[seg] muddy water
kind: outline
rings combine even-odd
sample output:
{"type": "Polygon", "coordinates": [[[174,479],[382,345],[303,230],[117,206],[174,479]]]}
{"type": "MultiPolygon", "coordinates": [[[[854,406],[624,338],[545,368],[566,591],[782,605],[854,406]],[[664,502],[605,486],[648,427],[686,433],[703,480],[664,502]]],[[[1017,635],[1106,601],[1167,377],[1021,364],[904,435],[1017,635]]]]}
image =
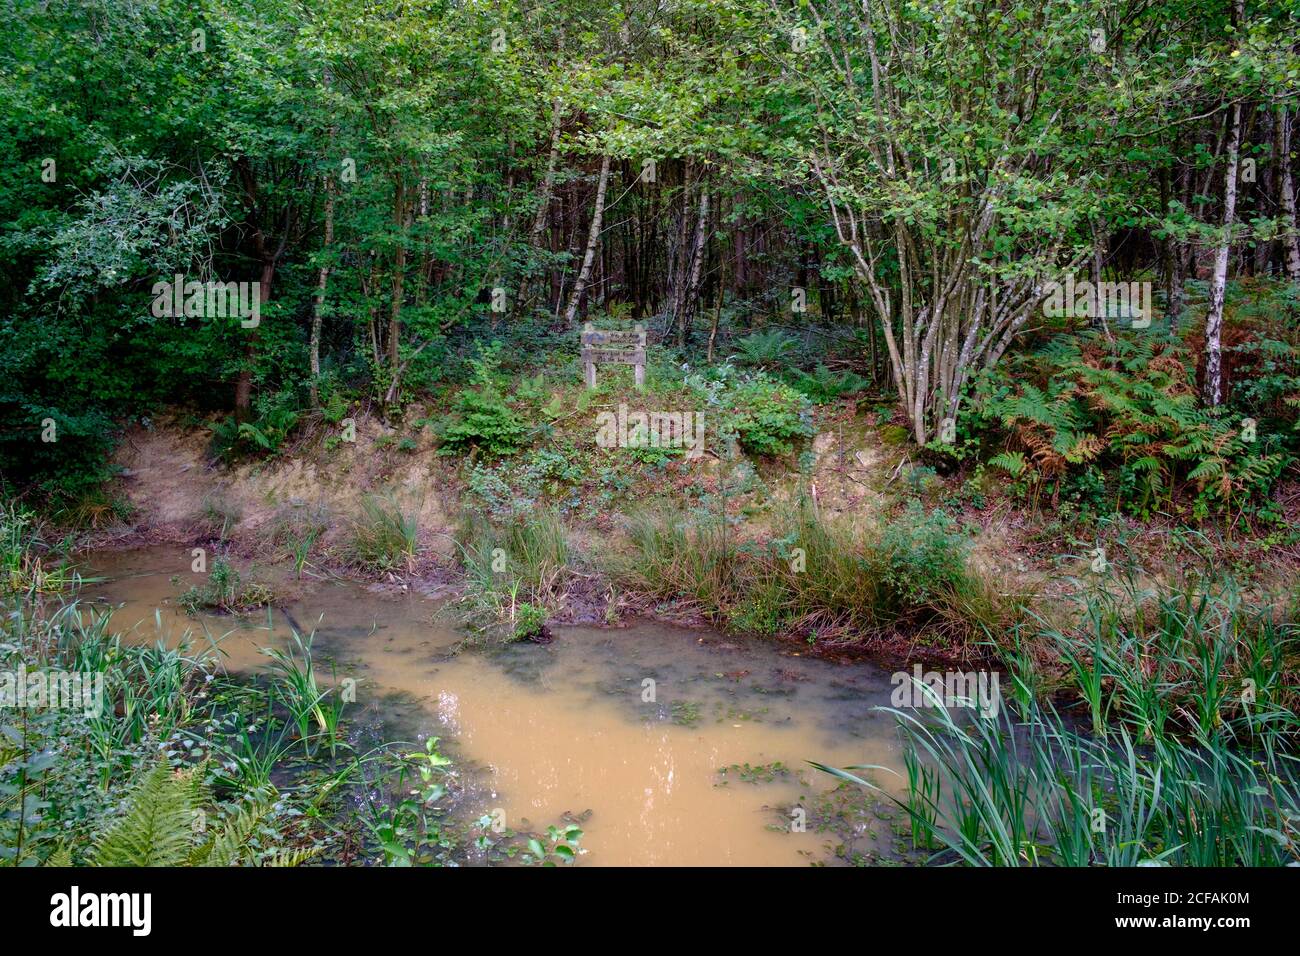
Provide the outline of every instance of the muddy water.
{"type": "MultiPolygon", "coordinates": [[[[88,569],[106,580],[86,587],[86,595],[116,605],[114,628],[131,628],[136,640],[157,640],[159,625],[172,640],[188,629],[196,640],[216,640],[231,672],[266,666],[260,649],[285,640],[290,621],[315,634],[316,654],[333,659],[339,678],[355,677],[359,707],[377,709],[409,739],[426,734],[442,736],[470,783],[466,813],[503,812],[509,828],[538,831],[567,818],[579,818],[585,831],[583,865],[798,865],[834,861],[839,854],[888,854],[896,835],[856,787],[837,790],[834,780],[808,767],[809,759],[834,765],[873,764],[903,770],[891,718],[872,709],[889,703],[889,674],[867,664],[828,664],[764,642],[643,622],[623,629],[557,628],[554,643],[450,653],[461,638],[434,601],[414,594],[394,595],[339,581],[288,581],[271,569],[258,573],[288,597],[282,609],[241,620],[227,616],[189,617],[175,605],[177,595],[204,576],[190,573],[188,552],[174,547],[93,556],[88,569]]],[[[876,772],[876,781],[897,792],[902,778],[876,772]]]]}

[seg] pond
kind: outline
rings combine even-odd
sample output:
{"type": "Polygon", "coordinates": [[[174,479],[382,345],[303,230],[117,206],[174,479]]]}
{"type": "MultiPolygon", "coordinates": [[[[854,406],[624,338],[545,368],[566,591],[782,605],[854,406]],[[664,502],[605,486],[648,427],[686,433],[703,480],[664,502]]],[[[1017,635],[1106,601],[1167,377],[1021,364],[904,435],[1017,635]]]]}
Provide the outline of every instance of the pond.
{"type": "Polygon", "coordinates": [[[268,664],[260,648],[282,644],[292,628],[315,633],[313,649],[323,676],[355,680],[357,707],[348,712],[407,740],[439,735],[464,775],[465,791],[455,811],[466,819],[495,814],[513,829],[543,829],[564,819],[579,819],[584,830],[582,865],[796,865],[894,856],[901,811],[808,766],[810,760],[839,766],[869,764],[893,768],[900,776],[877,772],[874,779],[898,796],[905,790],[894,718],[874,708],[890,705],[890,673],[869,663],[839,663],[805,656],[798,646],[642,621],[623,628],[556,627],[552,643],[459,648],[463,638],[437,599],[339,580],[292,580],[267,569],[282,603],[247,617],[185,613],[176,602],[181,592],[206,577],[191,572],[189,549],[169,546],[92,555],[84,571],[103,579],[85,587],[85,598],[117,605],[112,626],[143,642],[190,633],[216,639],[230,672],[252,673],[268,664]]]}

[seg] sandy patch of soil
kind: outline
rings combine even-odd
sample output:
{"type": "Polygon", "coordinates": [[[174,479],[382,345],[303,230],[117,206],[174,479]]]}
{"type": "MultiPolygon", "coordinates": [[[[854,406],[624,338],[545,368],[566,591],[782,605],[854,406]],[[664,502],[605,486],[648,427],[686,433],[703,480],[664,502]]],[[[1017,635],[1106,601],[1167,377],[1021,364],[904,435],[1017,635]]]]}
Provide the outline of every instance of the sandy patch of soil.
{"type": "Polygon", "coordinates": [[[454,472],[447,461],[437,458],[424,441],[413,450],[399,450],[390,432],[374,419],[358,420],[355,443],[340,442],[327,449],[321,433],[273,458],[227,467],[215,464],[208,457],[208,432],[183,425],[174,418],[159,418],[150,425],[131,428],[118,448],[114,461],[124,468],[121,488],[135,509],[135,533],[144,538],[201,536],[225,525],[225,537],[245,546],[268,539],[280,522],[318,522],[327,528],[321,542],[327,545],[343,537],[367,494],[391,495],[405,511],[417,513],[422,542],[434,555],[450,555],[454,472]]]}

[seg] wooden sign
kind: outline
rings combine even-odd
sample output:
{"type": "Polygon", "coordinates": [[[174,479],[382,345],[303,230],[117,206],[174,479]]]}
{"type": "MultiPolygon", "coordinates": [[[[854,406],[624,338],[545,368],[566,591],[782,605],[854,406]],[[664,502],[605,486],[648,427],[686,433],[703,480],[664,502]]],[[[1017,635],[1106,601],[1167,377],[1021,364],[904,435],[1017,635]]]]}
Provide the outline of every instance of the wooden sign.
{"type": "Polygon", "coordinates": [[[632,331],[595,330],[590,323],[585,323],[581,333],[581,344],[585,380],[588,388],[594,388],[596,383],[596,364],[629,364],[634,366],[635,384],[640,389],[644,384],[646,353],[646,334],[643,325],[638,323],[632,331]]]}

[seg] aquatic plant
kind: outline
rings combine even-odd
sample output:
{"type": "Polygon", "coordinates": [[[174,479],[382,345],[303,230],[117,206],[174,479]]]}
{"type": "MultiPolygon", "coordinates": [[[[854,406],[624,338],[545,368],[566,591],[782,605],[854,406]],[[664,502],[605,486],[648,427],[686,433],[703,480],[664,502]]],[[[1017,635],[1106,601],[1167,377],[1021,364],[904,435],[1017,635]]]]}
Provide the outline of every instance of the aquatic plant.
{"type": "Polygon", "coordinates": [[[273,592],[266,584],[253,581],[245,581],[239,572],[224,558],[216,558],[205,584],[193,586],[179,596],[178,603],[191,615],[202,610],[215,610],[227,612],[239,612],[266,605],[273,599],[273,592]]]}
{"type": "MultiPolygon", "coordinates": [[[[904,740],[908,795],[894,801],[910,815],[915,847],[939,848],[934,860],[980,865],[1133,865],[1151,861],[1194,866],[1261,866],[1300,862],[1300,782],[1294,749],[1300,730],[1292,688],[1283,679],[1295,652],[1296,623],[1277,620],[1271,608],[1248,608],[1229,581],[1140,588],[1127,576],[1124,587],[1087,593],[1076,629],[1043,628],[1038,637],[1058,649],[1066,664],[1066,693],[1088,713],[1088,730],[1080,729],[1048,699],[1020,695],[996,717],[965,720],[940,705],[934,690],[922,684],[916,688],[934,704],[922,713],[892,709],[904,740]]],[[[852,771],[882,768],[816,766],[836,776],[880,789],[852,771]]]]}
{"type": "Polygon", "coordinates": [[[270,647],[261,651],[273,661],[276,679],[271,686],[275,695],[286,708],[304,746],[310,753],[315,742],[322,738],[334,756],[339,744],[338,732],[345,703],[336,688],[321,689],[317,681],[312,647],[314,632],[304,638],[296,629],[291,631],[291,639],[285,648],[270,647]]]}

